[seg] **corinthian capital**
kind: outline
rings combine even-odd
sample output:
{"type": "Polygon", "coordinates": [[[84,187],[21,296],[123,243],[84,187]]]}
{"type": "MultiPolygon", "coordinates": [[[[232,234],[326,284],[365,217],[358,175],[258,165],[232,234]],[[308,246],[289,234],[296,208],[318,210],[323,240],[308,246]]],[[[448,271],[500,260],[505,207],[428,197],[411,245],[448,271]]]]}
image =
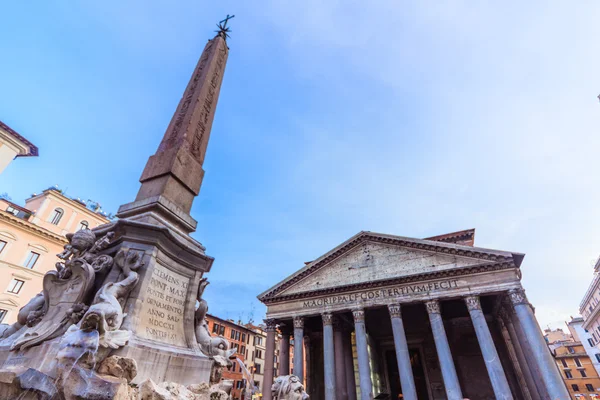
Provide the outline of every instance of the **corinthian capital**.
{"type": "Polygon", "coordinates": [[[524,304],[528,304],[528,302],[524,289],[520,288],[521,289],[512,289],[508,291],[508,294],[512,304],[515,305],[524,304]]]}
{"type": "Polygon", "coordinates": [[[390,315],[391,318],[401,318],[401,305],[399,304],[390,304],[389,303],[388,308],[390,315]]]}
{"type": "Polygon", "coordinates": [[[266,331],[269,332],[274,332],[276,329],[276,320],[274,319],[265,319],[264,321],[266,325],[266,331]]]}
{"type": "Polygon", "coordinates": [[[355,309],[357,310],[353,310],[352,312],[355,322],[356,323],[360,322],[364,322],[364,310],[362,309],[355,309]]]}
{"type": "Polygon", "coordinates": [[[293,321],[294,328],[300,328],[300,329],[304,328],[304,318],[302,317],[295,317],[294,316],[293,321]]]}
{"type": "Polygon", "coordinates": [[[465,299],[466,304],[469,311],[477,310],[481,310],[481,306],[479,297],[477,296],[466,296],[465,299]]]}
{"type": "Polygon", "coordinates": [[[323,313],[322,316],[323,325],[332,325],[333,323],[333,315],[330,313],[323,313]]]}
{"type": "Polygon", "coordinates": [[[430,314],[439,314],[441,313],[440,308],[440,304],[438,300],[430,300],[432,301],[428,301],[425,303],[427,310],[427,312],[430,314]]]}

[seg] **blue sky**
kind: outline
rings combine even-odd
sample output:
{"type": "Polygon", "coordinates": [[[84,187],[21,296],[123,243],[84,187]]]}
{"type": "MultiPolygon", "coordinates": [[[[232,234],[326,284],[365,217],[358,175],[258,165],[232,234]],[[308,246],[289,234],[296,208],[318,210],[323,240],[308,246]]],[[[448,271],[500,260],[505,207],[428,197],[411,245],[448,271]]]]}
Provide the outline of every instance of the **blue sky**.
{"type": "Polygon", "coordinates": [[[40,158],[18,159],[0,177],[0,192],[8,192],[15,202],[56,183],[71,196],[94,199],[110,212],[135,198],[142,169],[158,145],[207,39],[214,35],[215,22],[233,13],[231,49],[205,165],[206,175],[191,215],[199,221],[195,236],[216,259],[206,294],[212,312],[223,317],[260,320],[265,312],[254,296],[362,229],[419,238],[474,227],[478,246],[528,253],[522,266],[523,281],[541,324],[557,325],[575,313],[592,275],[593,263],[600,253],[599,121],[600,5],[595,1],[470,2],[460,1],[421,2],[330,0],[235,2],[231,1],[118,1],[4,2],[1,7],[0,119],[40,147],[40,158]]]}

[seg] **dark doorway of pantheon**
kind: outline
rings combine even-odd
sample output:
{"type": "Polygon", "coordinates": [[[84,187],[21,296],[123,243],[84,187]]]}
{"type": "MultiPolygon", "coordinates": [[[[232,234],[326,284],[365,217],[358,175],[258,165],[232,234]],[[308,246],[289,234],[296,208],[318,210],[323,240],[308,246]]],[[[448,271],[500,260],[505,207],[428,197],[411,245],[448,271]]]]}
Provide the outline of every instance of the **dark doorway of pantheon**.
{"type": "MultiPolygon", "coordinates": [[[[424,400],[429,398],[427,387],[427,384],[421,352],[418,348],[409,348],[409,352],[414,379],[418,398],[424,400]]],[[[389,387],[390,393],[388,398],[394,400],[403,398],[398,367],[395,350],[393,349],[387,349],[385,352],[385,359],[387,371],[387,375],[389,378],[389,387]]]]}

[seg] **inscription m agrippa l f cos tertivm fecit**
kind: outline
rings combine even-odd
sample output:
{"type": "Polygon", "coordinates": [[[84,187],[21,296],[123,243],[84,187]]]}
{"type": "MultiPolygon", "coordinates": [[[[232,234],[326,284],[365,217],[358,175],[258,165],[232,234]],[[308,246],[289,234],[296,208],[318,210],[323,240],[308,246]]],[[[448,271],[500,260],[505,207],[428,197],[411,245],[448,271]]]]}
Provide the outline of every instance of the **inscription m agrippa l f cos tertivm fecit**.
{"type": "Polygon", "coordinates": [[[310,308],[349,303],[381,299],[391,299],[399,297],[404,297],[413,294],[425,293],[433,291],[453,289],[458,287],[458,280],[453,279],[449,280],[439,281],[420,284],[400,286],[398,287],[377,289],[360,292],[325,297],[317,299],[307,300],[303,302],[303,308],[310,308]]]}

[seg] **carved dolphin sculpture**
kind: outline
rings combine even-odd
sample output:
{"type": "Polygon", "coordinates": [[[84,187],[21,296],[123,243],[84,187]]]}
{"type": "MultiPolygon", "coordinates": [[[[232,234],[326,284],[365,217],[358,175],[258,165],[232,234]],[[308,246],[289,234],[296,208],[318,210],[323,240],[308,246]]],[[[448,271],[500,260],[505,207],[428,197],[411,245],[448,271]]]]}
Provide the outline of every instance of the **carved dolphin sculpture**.
{"type": "Polygon", "coordinates": [[[230,359],[235,358],[235,349],[230,349],[230,344],[224,337],[211,337],[205,317],[208,310],[208,306],[207,301],[201,298],[204,289],[208,284],[207,278],[203,278],[200,283],[198,295],[199,306],[195,313],[195,332],[197,341],[203,354],[215,360],[218,365],[222,367],[227,367],[232,365],[230,359]]]}
{"type": "Polygon", "coordinates": [[[120,266],[123,271],[123,279],[117,282],[108,283],[103,286],[96,295],[92,304],[83,317],[80,327],[83,330],[96,329],[99,333],[99,342],[102,347],[108,347],[116,349],[125,345],[129,339],[130,333],[128,330],[120,330],[121,325],[125,316],[123,312],[121,302],[137,283],[139,278],[137,273],[131,269],[134,265],[136,270],[140,265],[137,254],[132,252],[133,256],[128,255],[125,260],[125,250],[121,250],[115,258],[115,262],[120,266]]]}

